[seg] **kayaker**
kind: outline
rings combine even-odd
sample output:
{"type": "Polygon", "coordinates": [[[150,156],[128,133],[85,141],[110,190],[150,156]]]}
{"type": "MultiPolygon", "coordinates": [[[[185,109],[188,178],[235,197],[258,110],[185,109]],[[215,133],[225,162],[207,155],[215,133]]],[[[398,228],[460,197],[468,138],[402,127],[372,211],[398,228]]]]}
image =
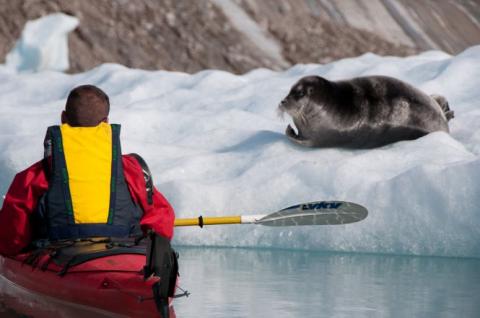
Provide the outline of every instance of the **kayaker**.
{"type": "Polygon", "coordinates": [[[67,99],[65,109],[61,115],[62,125],[49,127],[45,141],[45,154],[44,158],[16,175],[6,195],[0,214],[0,255],[16,255],[26,248],[32,241],[40,238],[52,240],[71,239],[96,236],[117,237],[132,236],[152,230],[157,234],[170,240],[173,234],[174,212],[167,200],[153,186],[149,189],[142,167],[141,159],[134,155],[121,155],[119,138],[120,126],[108,124],[109,98],[101,89],[92,85],[82,85],[73,89],[67,99]]]}

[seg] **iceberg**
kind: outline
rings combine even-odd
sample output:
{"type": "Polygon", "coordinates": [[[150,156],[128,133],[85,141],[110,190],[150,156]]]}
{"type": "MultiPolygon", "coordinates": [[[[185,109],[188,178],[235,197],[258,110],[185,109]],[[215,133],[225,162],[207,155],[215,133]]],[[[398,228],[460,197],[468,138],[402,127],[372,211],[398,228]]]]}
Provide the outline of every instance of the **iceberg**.
{"type": "Polygon", "coordinates": [[[182,245],[242,247],[463,257],[480,257],[480,68],[480,46],[474,46],[456,56],[434,51],[403,58],[367,54],[322,65],[317,64],[297,65],[281,73],[259,68],[241,76],[214,70],[206,70],[195,74],[131,69],[115,64],[105,64],[83,73],[41,72],[46,68],[59,70],[66,68],[66,47],[61,48],[67,32],[77,24],[76,19],[61,15],[28,25],[42,41],[29,39],[32,33],[26,32],[16,48],[18,70],[41,71],[33,74],[20,74],[0,68],[0,193],[5,193],[15,173],[42,158],[43,135],[47,126],[58,123],[68,92],[75,86],[89,83],[101,87],[111,98],[110,122],[122,124],[123,153],[137,152],[146,159],[153,173],[155,185],[172,204],[178,217],[186,217],[267,214],[303,202],[330,200],[352,201],[366,207],[370,213],[364,221],[347,225],[282,227],[276,228],[255,225],[234,225],[175,229],[174,244],[182,245]],[[319,75],[334,80],[374,74],[397,77],[430,94],[444,94],[456,116],[450,122],[450,134],[437,132],[412,141],[404,141],[369,150],[351,150],[334,148],[308,149],[292,144],[283,134],[288,123],[277,115],[277,105],[299,78],[309,75],[319,75]],[[62,36],[54,37],[59,29],[63,30],[62,36]],[[53,46],[41,46],[50,40],[53,46]]]}
{"type": "Polygon", "coordinates": [[[31,21],[27,22],[20,38],[17,42],[12,50],[6,57],[6,68],[20,72],[37,72],[45,70],[65,71],[69,68],[68,51],[68,33],[75,29],[79,23],[77,18],[61,13],[56,13],[31,21]]]}

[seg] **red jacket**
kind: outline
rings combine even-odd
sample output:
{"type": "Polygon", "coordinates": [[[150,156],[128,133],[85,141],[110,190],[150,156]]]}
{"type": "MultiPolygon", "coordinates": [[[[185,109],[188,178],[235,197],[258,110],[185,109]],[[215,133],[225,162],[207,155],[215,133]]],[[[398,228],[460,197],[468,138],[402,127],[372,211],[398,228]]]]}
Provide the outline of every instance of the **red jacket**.
{"type": "MultiPolygon", "coordinates": [[[[48,190],[48,181],[44,171],[42,161],[40,161],[16,175],[8,191],[0,213],[0,254],[5,255],[13,255],[17,254],[31,242],[31,230],[30,215],[35,212],[39,198],[48,190]]],[[[143,230],[152,229],[158,234],[171,239],[173,235],[174,215],[174,211],[166,199],[155,188],[153,196],[153,204],[149,205],[147,202],[146,186],[141,167],[135,158],[125,155],[122,158],[125,178],[131,195],[135,203],[141,207],[144,212],[140,222],[141,226],[143,230]]]]}

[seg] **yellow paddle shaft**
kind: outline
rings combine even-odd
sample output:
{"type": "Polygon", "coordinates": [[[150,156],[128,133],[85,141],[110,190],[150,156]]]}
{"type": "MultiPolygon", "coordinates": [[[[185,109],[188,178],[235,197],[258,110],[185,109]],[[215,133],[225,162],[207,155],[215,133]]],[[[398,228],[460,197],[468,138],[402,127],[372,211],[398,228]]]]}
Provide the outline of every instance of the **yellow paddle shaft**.
{"type": "Polygon", "coordinates": [[[211,225],[234,224],[255,224],[266,215],[244,215],[242,216],[226,216],[210,217],[206,217],[200,216],[196,218],[179,218],[175,219],[174,226],[198,226],[202,227],[205,225],[211,225]]]}
{"type": "Polygon", "coordinates": [[[226,217],[209,217],[187,218],[181,218],[175,219],[174,226],[198,226],[203,227],[203,225],[209,225],[232,224],[239,224],[243,222],[241,216],[228,216],[226,217]]]}

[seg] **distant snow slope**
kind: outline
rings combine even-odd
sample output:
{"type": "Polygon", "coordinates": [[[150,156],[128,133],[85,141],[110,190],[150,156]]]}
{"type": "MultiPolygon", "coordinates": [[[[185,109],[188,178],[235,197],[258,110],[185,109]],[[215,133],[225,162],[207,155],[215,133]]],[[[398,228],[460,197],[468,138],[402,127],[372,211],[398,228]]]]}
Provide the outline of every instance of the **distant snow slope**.
{"type": "Polygon", "coordinates": [[[85,73],[70,75],[54,72],[44,72],[28,75],[14,75],[0,69],[0,191],[5,192],[14,173],[41,158],[43,135],[47,126],[58,123],[68,91],[76,85],[88,83],[98,85],[112,97],[111,122],[123,124],[123,151],[141,153],[152,168],[156,185],[173,204],[178,217],[205,215],[254,214],[272,212],[296,203],[317,200],[347,200],[363,204],[370,212],[367,219],[355,225],[273,228],[251,225],[240,225],[176,229],[175,244],[241,246],[430,255],[480,257],[480,66],[480,46],[476,46],[455,57],[439,52],[429,52],[408,58],[382,57],[370,54],[325,65],[298,65],[284,72],[259,69],[241,76],[219,71],[204,71],[193,75],[160,71],[154,72],[130,69],[117,65],[107,64],[85,73]],[[442,132],[434,133],[414,141],[406,141],[371,150],[317,149],[301,148],[289,142],[283,132],[288,123],[277,116],[276,106],[300,77],[317,74],[333,80],[375,74],[394,76],[410,83],[429,93],[438,93],[446,96],[456,116],[450,123],[451,135],[442,132]]]}

